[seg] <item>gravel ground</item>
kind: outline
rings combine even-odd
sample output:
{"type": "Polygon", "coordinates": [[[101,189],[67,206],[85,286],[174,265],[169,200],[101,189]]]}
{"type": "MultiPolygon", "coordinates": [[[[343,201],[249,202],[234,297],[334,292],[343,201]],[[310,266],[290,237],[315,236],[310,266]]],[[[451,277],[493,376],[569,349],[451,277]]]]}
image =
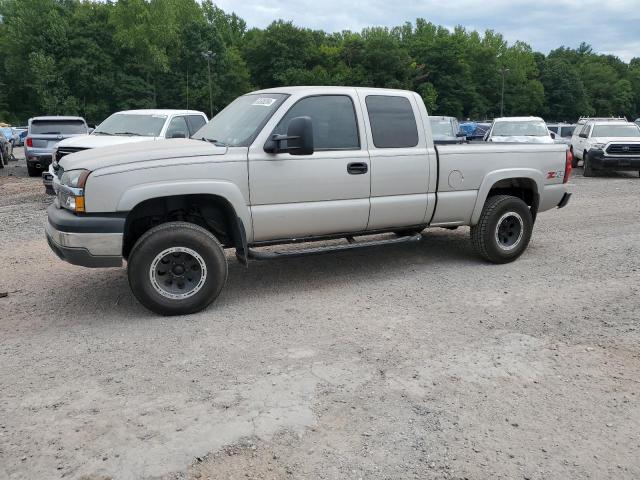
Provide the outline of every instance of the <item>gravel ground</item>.
{"type": "Polygon", "coordinates": [[[9,293],[0,301],[0,478],[159,479],[209,478],[302,479],[519,479],[640,479],[640,179],[629,173],[584,179],[579,168],[574,177],[574,197],[565,209],[540,215],[529,250],[515,263],[500,266],[485,264],[472,253],[467,229],[426,231],[422,242],[363,251],[251,264],[249,270],[231,261],[228,284],[216,303],[204,312],[186,317],[162,318],[149,313],[131,297],[124,269],[90,270],[61,263],[48,248],[42,233],[48,204],[39,179],[27,178],[23,160],[0,171],[0,291],[9,293]]]}

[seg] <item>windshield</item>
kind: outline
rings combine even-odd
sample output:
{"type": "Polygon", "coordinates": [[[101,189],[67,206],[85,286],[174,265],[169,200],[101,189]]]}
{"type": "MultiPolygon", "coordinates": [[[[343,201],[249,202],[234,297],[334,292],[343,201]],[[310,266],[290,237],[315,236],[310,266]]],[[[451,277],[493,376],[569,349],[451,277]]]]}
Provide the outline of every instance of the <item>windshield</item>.
{"type": "Polygon", "coordinates": [[[252,94],[239,97],[214,117],[211,121],[196,132],[191,138],[213,140],[229,146],[249,146],[262,127],[271,117],[287,96],[283,94],[268,93],[263,94],[252,94]]]}
{"type": "Polygon", "coordinates": [[[154,137],[159,136],[167,117],[166,115],[138,114],[115,113],[102,122],[93,132],[94,135],[119,135],[142,136],[154,137]]]}
{"type": "Polygon", "coordinates": [[[87,129],[86,124],[81,120],[33,120],[30,127],[31,134],[87,134],[87,129]]]}
{"type": "Polygon", "coordinates": [[[430,117],[430,122],[433,136],[440,136],[455,137],[457,132],[453,132],[453,128],[452,123],[449,119],[441,119],[430,117]]]}
{"type": "Polygon", "coordinates": [[[592,137],[640,137],[640,128],[637,126],[632,124],[624,125],[596,125],[593,130],[592,137]]]}
{"type": "Polygon", "coordinates": [[[540,121],[502,121],[495,123],[491,136],[549,136],[545,123],[540,121]]]}

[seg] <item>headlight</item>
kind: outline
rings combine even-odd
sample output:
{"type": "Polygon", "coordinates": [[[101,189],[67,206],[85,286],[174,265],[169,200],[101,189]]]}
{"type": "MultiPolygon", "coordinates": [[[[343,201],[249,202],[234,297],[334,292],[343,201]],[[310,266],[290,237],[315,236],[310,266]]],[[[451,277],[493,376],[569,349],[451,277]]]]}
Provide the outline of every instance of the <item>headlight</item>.
{"type": "Polygon", "coordinates": [[[604,143],[596,143],[592,145],[592,148],[595,149],[603,150],[605,148],[606,144],[604,143]]]}
{"type": "Polygon", "coordinates": [[[91,172],[89,170],[79,169],[64,172],[60,180],[59,199],[61,206],[75,212],[85,212],[84,192],[84,188],[88,177],[91,172]]]}
{"type": "Polygon", "coordinates": [[[61,178],[61,184],[69,187],[76,188],[84,188],[87,178],[91,172],[87,170],[81,169],[79,170],[73,170],[64,172],[61,178]]]}

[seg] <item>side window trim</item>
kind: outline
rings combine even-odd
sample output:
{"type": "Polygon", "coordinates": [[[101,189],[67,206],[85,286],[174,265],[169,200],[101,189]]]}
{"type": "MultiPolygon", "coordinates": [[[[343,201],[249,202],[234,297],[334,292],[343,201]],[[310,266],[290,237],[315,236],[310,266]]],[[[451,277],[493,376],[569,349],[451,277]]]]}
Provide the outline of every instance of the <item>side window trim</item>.
{"type": "Polygon", "coordinates": [[[355,105],[354,98],[350,95],[346,93],[327,93],[325,94],[314,94],[305,96],[300,98],[293,103],[282,116],[274,128],[269,135],[269,138],[275,133],[289,113],[296,105],[302,101],[317,97],[346,97],[350,101],[353,111],[353,116],[355,123],[355,129],[357,136],[357,147],[315,148],[313,150],[317,152],[336,151],[357,151],[362,150],[362,144],[360,132],[360,127],[357,112],[355,105]]]}

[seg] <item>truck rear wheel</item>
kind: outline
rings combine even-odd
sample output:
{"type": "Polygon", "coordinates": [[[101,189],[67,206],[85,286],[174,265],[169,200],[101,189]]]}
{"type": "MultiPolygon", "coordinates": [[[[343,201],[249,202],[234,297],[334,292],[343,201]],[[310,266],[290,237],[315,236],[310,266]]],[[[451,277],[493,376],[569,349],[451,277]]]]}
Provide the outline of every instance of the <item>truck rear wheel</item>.
{"type": "Polygon", "coordinates": [[[531,237],[533,226],[533,219],[529,208],[525,202],[519,198],[507,195],[496,195],[488,198],[483,208],[478,224],[471,228],[471,237],[473,246],[477,253],[487,260],[493,263],[507,263],[515,260],[524,252],[527,247],[531,237]]]}
{"type": "Polygon", "coordinates": [[[35,177],[41,174],[39,169],[34,165],[31,165],[31,164],[27,162],[27,167],[28,175],[31,177],[35,177]]]}
{"type": "Polygon", "coordinates": [[[222,246],[212,233],[197,225],[186,222],[169,222],[157,226],[144,233],[135,244],[128,258],[128,277],[130,286],[136,298],[146,307],[154,312],[164,315],[177,315],[194,313],[203,309],[216,299],[226,282],[228,270],[226,258],[222,246]]]}

